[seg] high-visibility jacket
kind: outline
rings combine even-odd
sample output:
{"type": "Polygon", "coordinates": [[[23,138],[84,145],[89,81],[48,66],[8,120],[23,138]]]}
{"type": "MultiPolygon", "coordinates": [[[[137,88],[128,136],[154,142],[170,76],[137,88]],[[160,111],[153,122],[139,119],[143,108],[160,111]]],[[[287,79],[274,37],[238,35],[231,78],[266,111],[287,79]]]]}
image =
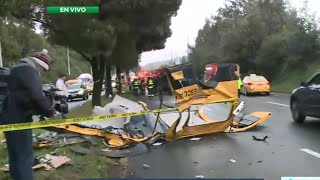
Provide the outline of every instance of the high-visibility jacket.
{"type": "Polygon", "coordinates": [[[148,79],[147,86],[149,88],[154,88],[154,82],[151,78],[149,81],[148,79]]]}
{"type": "Polygon", "coordinates": [[[135,88],[140,86],[140,81],[136,80],[134,80],[133,83],[133,85],[135,88]]]}
{"type": "Polygon", "coordinates": [[[238,90],[241,89],[242,83],[242,81],[240,77],[238,79],[238,90]]]}

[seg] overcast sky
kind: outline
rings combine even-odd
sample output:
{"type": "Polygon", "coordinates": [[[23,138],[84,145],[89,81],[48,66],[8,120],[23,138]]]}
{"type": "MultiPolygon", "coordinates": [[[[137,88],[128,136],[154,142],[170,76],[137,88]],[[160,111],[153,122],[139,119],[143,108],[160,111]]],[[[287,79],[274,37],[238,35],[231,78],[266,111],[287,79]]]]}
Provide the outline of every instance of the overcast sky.
{"type": "MultiPolygon", "coordinates": [[[[168,60],[176,57],[180,57],[187,54],[187,44],[195,45],[193,44],[197,36],[198,30],[204,26],[206,18],[216,14],[218,9],[224,5],[224,0],[182,0],[182,3],[178,11],[178,15],[172,18],[171,27],[172,32],[172,36],[169,38],[167,40],[165,49],[154,51],[146,52],[142,54],[141,59],[142,60],[140,64],[143,65],[153,62],[164,60],[168,60]]],[[[320,0],[309,0],[309,6],[311,13],[316,13],[318,8],[320,5],[320,0]]],[[[301,8],[305,0],[289,0],[289,1],[293,7],[301,8]]],[[[317,12],[317,17],[319,14],[317,12]]]]}

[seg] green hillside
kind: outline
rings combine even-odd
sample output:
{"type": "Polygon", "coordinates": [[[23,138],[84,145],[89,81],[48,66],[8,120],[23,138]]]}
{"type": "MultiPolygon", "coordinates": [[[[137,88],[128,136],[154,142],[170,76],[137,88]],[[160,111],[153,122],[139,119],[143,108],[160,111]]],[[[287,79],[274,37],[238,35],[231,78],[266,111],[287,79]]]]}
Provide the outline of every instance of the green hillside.
{"type": "MultiPolygon", "coordinates": [[[[38,51],[44,48],[48,50],[50,55],[55,60],[51,68],[50,72],[43,74],[43,82],[46,83],[55,81],[59,73],[64,73],[68,74],[67,57],[67,52],[66,47],[59,46],[50,44],[45,38],[44,36],[37,34],[33,31],[26,27],[18,26],[12,23],[5,24],[0,22],[0,38],[2,49],[3,64],[6,68],[14,64],[21,58],[28,55],[34,51],[38,51]]],[[[70,54],[71,74],[70,78],[74,78],[78,76],[81,72],[91,72],[90,64],[81,57],[82,56],[70,49],[70,54]]]]}

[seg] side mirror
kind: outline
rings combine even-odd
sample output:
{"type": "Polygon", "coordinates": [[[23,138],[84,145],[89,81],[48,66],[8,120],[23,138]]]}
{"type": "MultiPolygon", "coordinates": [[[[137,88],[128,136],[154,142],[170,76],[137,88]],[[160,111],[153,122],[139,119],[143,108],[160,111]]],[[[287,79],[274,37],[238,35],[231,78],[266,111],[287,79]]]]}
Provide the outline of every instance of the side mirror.
{"type": "Polygon", "coordinates": [[[307,85],[307,83],[306,82],[302,82],[301,81],[300,86],[306,87],[307,85]]]}

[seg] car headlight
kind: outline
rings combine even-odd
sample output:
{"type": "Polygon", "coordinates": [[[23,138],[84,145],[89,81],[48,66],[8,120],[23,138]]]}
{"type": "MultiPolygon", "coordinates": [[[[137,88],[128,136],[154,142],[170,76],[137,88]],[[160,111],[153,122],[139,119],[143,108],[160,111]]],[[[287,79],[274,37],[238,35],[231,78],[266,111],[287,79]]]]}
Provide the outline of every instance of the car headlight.
{"type": "Polygon", "coordinates": [[[80,90],[78,93],[78,94],[83,95],[84,94],[84,90],[80,90]]]}

